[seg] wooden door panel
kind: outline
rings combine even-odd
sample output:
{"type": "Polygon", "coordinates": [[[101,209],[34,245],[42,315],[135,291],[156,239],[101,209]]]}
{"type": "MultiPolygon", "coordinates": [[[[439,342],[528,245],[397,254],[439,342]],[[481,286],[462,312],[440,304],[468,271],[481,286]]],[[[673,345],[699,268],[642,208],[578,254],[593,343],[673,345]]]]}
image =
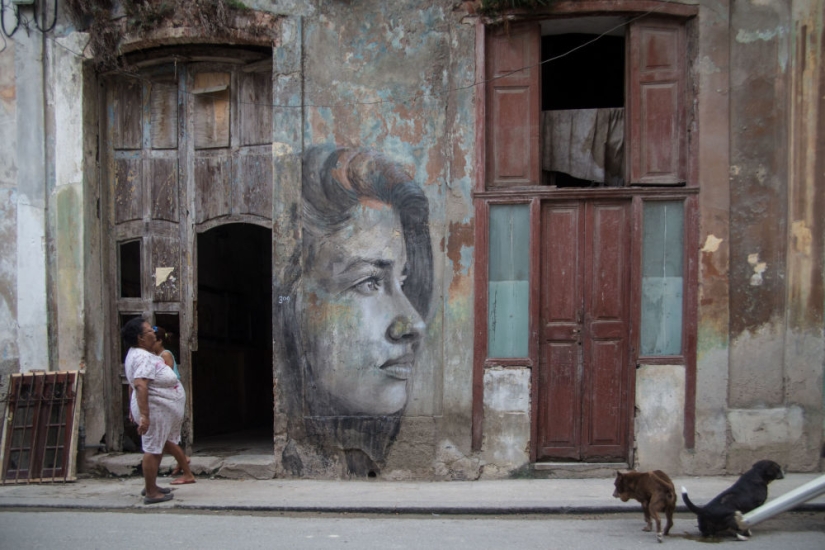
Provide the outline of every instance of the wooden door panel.
{"type": "Polygon", "coordinates": [[[629,147],[629,182],[634,183],[673,184],[685,182],[687,169],[685,107],[686,70],[685,65],[685,30],[682,22],[647,18],[632,23],[629,28],[627,75],[628,100],[625,117],[629,147]]]}
{"type": "Polygon", "coordinates": [[[626,217],[626,207],[622,205],[605,204],[592,204],[591,214],[588,218],[588,234],[592,236],[589,240],[589,257],[588,266],[592,271],[592,275],[586,277],[591,286],[588,290],[588,310],[593,320],[620,319],[624,316],[624,305],[627,298],[623,293],[622,276],[626,254],[624,248],[626,217]]]}
{"type": "Polygon", "coordinates": [[[258,73],[240,73],[239,78],[239,93],[240,145],[244,146],[270,143],[272,139],[272,72],[266,71],[258,73]]]}
{"type": "Polygon", "coordinates": [[[132,158],[117,158],[114,162],[114,220],[115,224],[141,219],[143,214],[142,160],[134,155],[132,158]]]}
{"type": "Polygon", "coordinates": [[[581,356],[580,336],[582,308],[579,271],[579,253],[583,219],[580,206],[577,202],[565,203],[549,203],[544,205],[542,219],[542,237],[545,252],[542,257],[542,359],[540,363],[540,390],[542,397],[539,401],[539,456],[579,459],[580,433],[581,356]]]}
{"type": "Polygon", "coordinates": [[[678,165],[679,141],[676,135],[679,93],[675,86],[671,83],[664,84],[641,84],[640,89],[640,114],[642,119],[640,129],[641,134],[640,143],[640,169],[647,179],[665,179],[669,177],[677,178],[673,168],[678,165]]]}
{"type": "Polygon", "coordinates": [[[626,389],[628,321],[630,201],[581,201],[544,204],[542,211],[541,305],[542,335],[539,380],[538,459],[619,460],[627,457],[627,425],[630,407],[626,389]]]}
{"type": "Polygon", "coordinates": [[[581,401],[578,397],[580,393],[581,372],[580,365],[580,347],[577,341],[567,341],[565,342],[549,342],[544,347],[544,356],[547,360],[540,365],[542,370],[541,383],[545,400],[545,407],[541,408],[542,412],[541,422],[542,426],[540,455],[561,458],[580,458],[580,424],[579,420],[581,401]]]}
{"type": "Polygon", "coordinates": [[[152,79],[150,94],[150,141],[152,149],[177,149],[178,143],[178,88],[174,75],[152,79]]]}
{"type": "MultiPolygon", "coordinates": [[[[578,241],[581,219],[579,205],[574,203],[559,205],[545,205],[543,217],[543,241],[546,245],[542,261],[542,285],[549,289],[567,289],[563,292],[543,292],[543,311],[546,331],[553,331],[557,327],[580,324],[581,306],[579,295],[578,256],[579,252],[578,241]]],[[[555,336],[551,333],[546,333],[546,339],[557,339],[564,336],[555,336]]]]}
{"type": "Polygon", "coordinates": [[[217,154],[198,156],[194,162],[194,172],[196,215],[196,223],[201,223],[218,217],[230,215],[230,161],[228,155],[219,153],[217,154]]]}
{"type": "Polygon", "coordinates": [[[487,51],[491,53],[487,71],[488,84],[487,117],[486,126],[489,134],[487,154],[487,178],[489,187],[536,185],[540,183],[539,138],[540,102],[539,92],[540,82],[540,26],[534,23],[492,30],[487,37],[487,51]]]}
{"type": "MultiPolygon", "coordinates": [[[[587,383],[585,390],[585,409],[584,413],[588,436],[585,441],[584,458],[604,457],[605,450],[594,447],[615,446],[622,442],[624,433],[624,420],[627,416],[623,409],[624,405],[622,398],[623,385],[621,377],[616,375],[622,371],[623,342],[619,340],[595,340],[590,343],[588,354],[591,360],[586,373],[587,383]]],[[[623,458],[622,454],[614,457],[623,458]]]]}
{"type": "Polygon", "coordinates": [[[587,205],[585,279],[588,285],[584,297],[585,309],[584,346],[585,375],[584,406],[582,422],[586,426],[582,452],[583,459],[621,459],[626,456],[625,437],[629,405],[625,398],[628,323],[627,319],[629,292],[629,201],[606,203],[593,202],[587,205]]]}
{"type": "Polygon", "coordinates": [[[152,207],[151,218],[157,220],[164,220],[176,223],[179,221],[178,200],[178,161],[176,156],[169,158],[157,158],[149,159],[150,186],[152,201],[152,207]]]}
{"type": "Polygon", "coordinates": [[[111,146],[113,150],[136,150],[141,148],[142,138],[141,84],[138,79],[128,78],[117,81],[110,89],[110,123],[111,146]]]}
{"type": "Polygon", "coordinates": [[[273,176],[271,148],[267,147],[262,154],[261,149],[253,150],[246,148],[233,159],[235,168],[232,202],[232,214],[252,214],[267,218],[271,217],[272,202],[273,176]]]}

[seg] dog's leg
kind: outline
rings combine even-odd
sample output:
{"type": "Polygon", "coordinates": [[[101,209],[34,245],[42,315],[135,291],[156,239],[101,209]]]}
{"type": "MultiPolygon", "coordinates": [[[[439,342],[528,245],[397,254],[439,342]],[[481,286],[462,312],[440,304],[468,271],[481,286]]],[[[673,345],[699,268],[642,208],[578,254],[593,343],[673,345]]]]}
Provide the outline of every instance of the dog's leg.
{"type": "Polygon", "coordinates": [[[666,511],[666,515],[667,521],[666,526],[664,531],[664,535],[669,535],[670,530],[673,525],[673,508],[667,508],[666,511]]]}
{"type": "Polygon", "coordinates": [[[663,534],[661,526],[661,522],[659,514],[657,508],[651,508],[651,514],[656,523],[656,534],[658,542],[663,542],[663,534]]]}
{"type": "Polygon", "coordinates": [[[651,517],[649,507],[649,502],[645,501],[641,503],[642,505],[646,527],[642,530],[649,533],[652,529],[651,517]]]}

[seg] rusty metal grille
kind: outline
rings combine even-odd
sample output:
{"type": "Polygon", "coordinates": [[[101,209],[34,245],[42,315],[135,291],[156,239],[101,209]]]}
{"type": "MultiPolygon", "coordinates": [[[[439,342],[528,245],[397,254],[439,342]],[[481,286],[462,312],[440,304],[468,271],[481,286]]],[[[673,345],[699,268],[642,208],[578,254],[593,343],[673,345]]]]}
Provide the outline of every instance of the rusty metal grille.
{"type": "Polygon", "coordinates": [[[75,371],[21,373],[11,375],[8,402],[0,451],[2,467],[1,475],[3,483],[71,481],[75,479],[75,456],[77,437],[77,423],[79,396],[82,385],[80,373],[75,371]]]}

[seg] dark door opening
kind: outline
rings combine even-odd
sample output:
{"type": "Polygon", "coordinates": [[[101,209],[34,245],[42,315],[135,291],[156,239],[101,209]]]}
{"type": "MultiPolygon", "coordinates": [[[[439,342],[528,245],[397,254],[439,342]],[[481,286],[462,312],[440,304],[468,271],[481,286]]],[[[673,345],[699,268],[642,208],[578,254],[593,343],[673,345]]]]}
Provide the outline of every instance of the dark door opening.
{"type": "Polygon", "coordinates": [[[198,448],[216,437],[229,441],[243,440],[244,444],[259,440],[272,441],[274,411],[272,349],[272,243],[271,230],[256,225],[236,223],[218,227],[197,235],[197,325],[198,345],[192,361],[193,437],[198,448]]]}

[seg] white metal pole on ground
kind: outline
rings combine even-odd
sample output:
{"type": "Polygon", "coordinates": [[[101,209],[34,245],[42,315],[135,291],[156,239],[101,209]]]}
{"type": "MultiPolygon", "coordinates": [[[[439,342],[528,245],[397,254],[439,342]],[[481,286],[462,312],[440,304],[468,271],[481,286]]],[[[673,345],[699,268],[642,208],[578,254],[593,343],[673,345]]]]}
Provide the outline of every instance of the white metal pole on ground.
{"type": "Polygon", "coordinates": [[[823,475],[743,515],[739,512],[736,513],[736,520],[738,525],[741,530],[745,530],[754,525],[770,518],[780,513],[793,508],[799,504],[805,502],[825,493],[825,475],[823,475]]]}

